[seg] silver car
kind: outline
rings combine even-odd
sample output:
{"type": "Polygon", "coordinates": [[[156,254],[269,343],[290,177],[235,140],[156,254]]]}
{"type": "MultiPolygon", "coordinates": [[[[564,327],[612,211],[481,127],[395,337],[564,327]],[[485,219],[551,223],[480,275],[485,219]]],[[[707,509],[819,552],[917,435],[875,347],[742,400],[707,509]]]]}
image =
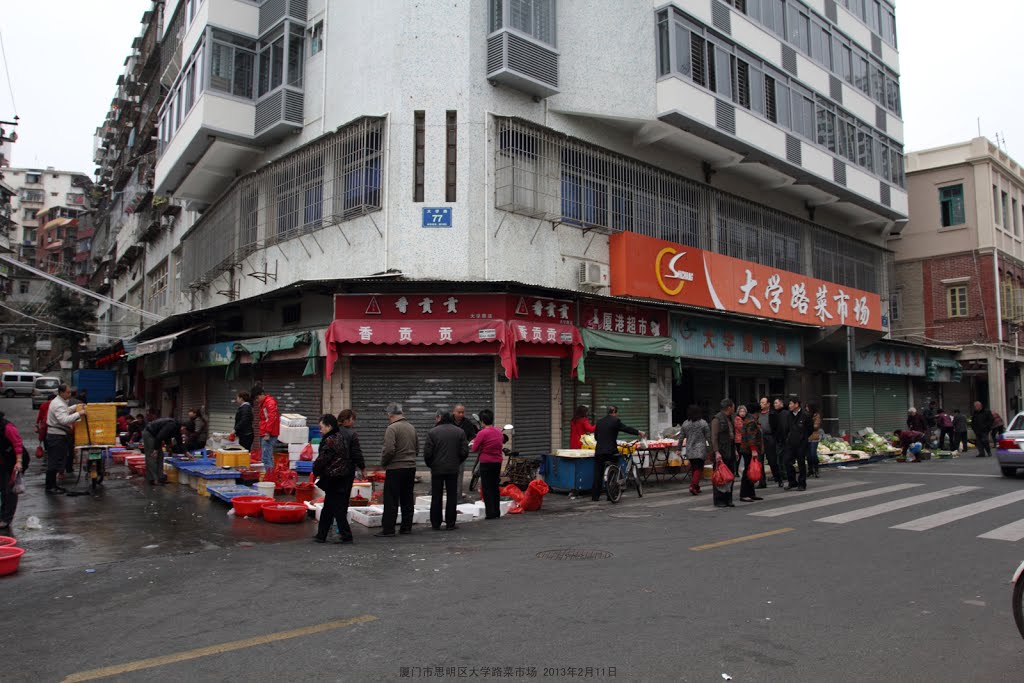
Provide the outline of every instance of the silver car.
{"type": "Polygon", "coordinates": [[[1017,414],[1011,421],[1007,430],[1003,433],[1002,438],[996,443],[996,458],[1004,476],[1012,477],[1016,475],[1018,468],[1024,468],[1024,412],[1017,414]]]}

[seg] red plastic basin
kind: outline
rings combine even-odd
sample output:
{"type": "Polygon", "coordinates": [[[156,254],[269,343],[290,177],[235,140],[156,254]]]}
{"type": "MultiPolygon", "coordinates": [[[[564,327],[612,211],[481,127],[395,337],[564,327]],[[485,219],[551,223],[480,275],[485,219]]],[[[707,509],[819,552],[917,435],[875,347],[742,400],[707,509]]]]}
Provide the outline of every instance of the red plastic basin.
{"type": "Polygon", "coordinates": [[[236,516],[249,517],[258,517],[261,513],[262,504],[274,502],[274,499],[266,496],[250,495],[232,497],[232,505],[235,512],[236,516]]]}
{"type": "Polygon", "coordinates": [[[301,503],[291,502],[267,502],[262,505],[262,515],[265,520],[272,523],[298,523],[307,517],[307,509],[305,505],[301,503]]]}
{"type": "Polygon", "coordinates": [[[14,546],[17,542],[15,538],[6,536],[0,536],[0,547],[14,546]]]}
{"type": "Polygon", "coordinates": [[[25,551],[24,549],[11,546],[0,547],[0,576],[12,574],[18,571],[20,560],[25,551]]]}

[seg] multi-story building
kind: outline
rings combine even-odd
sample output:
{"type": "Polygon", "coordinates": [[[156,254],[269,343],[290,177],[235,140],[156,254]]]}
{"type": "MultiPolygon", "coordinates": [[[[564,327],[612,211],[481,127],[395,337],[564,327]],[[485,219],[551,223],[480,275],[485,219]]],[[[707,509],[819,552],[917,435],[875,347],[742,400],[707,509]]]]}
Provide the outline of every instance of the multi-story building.
{"type": "MultiPolygon", "coordinates": [[[[891,3],[854,0],[685,0],[649,7],[592,0],[483,0],[411,4],[308,1],[170,0],[163,5],[159,48],[132,54],[129,64],[154,60],[167,94],[159,105],[152,195],[182,210],[176,217],[160,213],[145,250],[123,216],[109,218],[113,263],[131,260],[111,296],[166,318],[144,330],[127,364],[134,395],[168,412],[206,403],[214,428],[229,428],[235,390],[257,379],[284,399],[284,409],[309,416],[351,404],[361,413],[371,453],[387,400],[405,400],[416,423],[426,426],[439,406],[462,400],[474,410],[489,404],[515,425],[518,449],[545,451],[568,440],[567,424],[575,405],[618,405],[628,422],[655,430],[671,423],[693,402],[710,409],[726,394],[747,403],[766,393],[798,393],[825,403],[831,431],[853,406],[855,426],[901,424],[921,357],[885,343],[890,255],[885,240],[901,230],[907,215],[896,41],[891,3]],[[898,366],[859,365],[852,396],[846,387],[846,326],[863,354],[900,352],[898,366]],[[223,363],[240,367],[226,381],[223,363]]],[[[106,158],[144,159],[145,147],[128,155],[121,132],[104,130],[106,158]]]]}
{"type": "Polygon", "coordinates": [[[986,138],[979,137],[969,141],[912,153],[906,158],[911,219],[898,238],[889,242],[896,255],[896,275],[892,301],[892,334],[902,338],[960,348],[963,380],[928,389],[933,397],[949,407],[965,410],[977,399],[1005,415],[1021,409],[1021,370],[1024,360],[1021,335],[1024,325],[1024,171],[1008,154],[986,138]]]}

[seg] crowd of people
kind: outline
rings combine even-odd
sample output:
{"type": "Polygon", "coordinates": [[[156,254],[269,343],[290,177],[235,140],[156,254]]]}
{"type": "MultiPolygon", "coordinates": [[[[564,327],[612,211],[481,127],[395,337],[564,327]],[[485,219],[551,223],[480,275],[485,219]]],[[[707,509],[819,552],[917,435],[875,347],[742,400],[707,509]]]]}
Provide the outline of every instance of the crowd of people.
{"type": "MultiPolygon", "coordinates": [[[[934,400],[922,412],[913,407],[908,410],[906,429],[896,429],[893,434],[898,438],[903,456],[912,455],[911,462],[920,462],[917,452],[912,450],[915,444],[934,446],[941,450],[948,445],[949,449],[963,452],[968,449],[968,420],[957,407],[951,415],[934,400]]],[[[997,443],[1005,430],[1005,423],[999,413],[988,409],[979,401],[974,401],[970,425],[975,433],[975,441],[978,452],[976,457],[991,457],[992,444],[997,443]]]]}

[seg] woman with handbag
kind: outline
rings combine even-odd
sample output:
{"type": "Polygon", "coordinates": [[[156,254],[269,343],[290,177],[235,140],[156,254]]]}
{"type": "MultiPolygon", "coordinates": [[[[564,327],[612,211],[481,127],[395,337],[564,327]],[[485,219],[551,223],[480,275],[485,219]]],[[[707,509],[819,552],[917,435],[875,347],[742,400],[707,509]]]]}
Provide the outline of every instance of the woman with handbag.
{"type": "MultiPolygon", "coordinates": [[[[753,415],[747,415],[741,426],[739,451],[744,465],[744,472],[741,484],[740,500],[744,502],[751,502],[764,500],[756,495],[755,487],[756,481],[751,479],[751,464],[756,459],[760,468],[760,454],[764,452],[763,436],[758,419],[753,415]]],[[[757,472],[757,481],[759,481],[761,472],[757,472]]],[[[747,412],[741,407],[741,413],[747,412]]]]}
{"type": "Polygon", "coordinates": [[[19,493],[23,492],[22,471],[28,467],[29,459],[17,428],[5,419],[4,413],[0,411],[0,532],[9,532],[17,506],[19,493]]]}
{"type": "Polygon", "coordinates": [[[691,495],[700,495],[700,483],[707,454],[710,429],[707,421],[703,419],[700,405],[690,405],[687,410],[687,419],[683,422],[680,433],[681,445],[685,450],[685,454],[689,463],[691,480],[689,488],[691,495]]]}
{"type": "Polygon", "coordinates": [[[353,538],[351,528],[347,519],[348,506],[356,469],[363,469],[365,465],[360,451],[349,447],[349,441],[340,430],[337,418],[330,414],[325,414],[320,418],[321,440],[318,456],[313,465],[313,473],[319,477],[317,484],[325,493],[324,505],[322,509],[317,532],[313,539],[316,543],[325,543],[332,525],[337,521],[341,543],[353,543],[353,538]]]}

